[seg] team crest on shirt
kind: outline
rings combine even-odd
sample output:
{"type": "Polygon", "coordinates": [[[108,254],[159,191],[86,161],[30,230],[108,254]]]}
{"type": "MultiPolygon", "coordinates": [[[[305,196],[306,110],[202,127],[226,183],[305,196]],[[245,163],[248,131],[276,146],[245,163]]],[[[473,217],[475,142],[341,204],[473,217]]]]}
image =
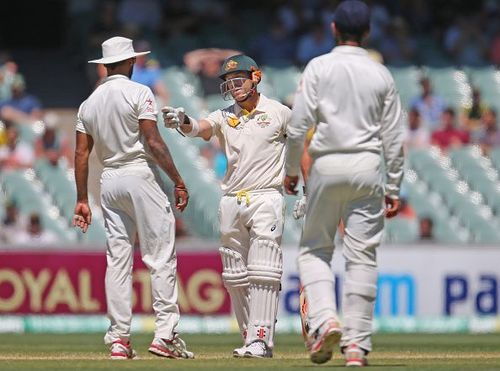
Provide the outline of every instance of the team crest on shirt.
{"type": "Polygon", "coordinates": [[[232,115],[228,115],[226,118],[227,120],[227,124],[233,128],[234,129],[241,124],[240,119],[237,117],[232,115]]]}
{"type": "Polygon", "coordinates": [[[256,121],[258,125],[262,128],[264,128],[270,125],[271,121],[270,122],[270,117],[265,113],[257,117],[256,121]]]}
{"type": "Polygon", "coordinates": [[[146,105],[146,112],[154,112],[153,103],[154,102],[150,99],[148,99],[145,101],[146,105]]]}

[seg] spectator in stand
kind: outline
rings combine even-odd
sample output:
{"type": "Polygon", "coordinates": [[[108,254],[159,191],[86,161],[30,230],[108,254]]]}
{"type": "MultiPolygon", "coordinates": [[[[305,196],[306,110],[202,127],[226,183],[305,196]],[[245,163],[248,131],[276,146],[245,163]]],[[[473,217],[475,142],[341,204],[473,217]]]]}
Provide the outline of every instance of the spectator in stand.
{"type": "Polygon", "coordinates": [[[483,126],[477,142],[481,147],[484,154],[488,155],[493,147],[500,147],[500,132],[497,126],[497,115],[496,111],[492,109],[488,109],[483,115],[481,119],[482,125],[483,126]]]}
{"type": "Polygon", "coordinates": [[[496,65],[497,67],[500,66],[500,28],[496,33],[496,35],[494,36],[490,46],[490,51],[489,58],[492,64],[496,65]]]}
{"type": "Polygon", "coordinates": [[[298,41],[297,54],[297,61],[302,65],[304,65],[312,59],[320,55],[325,54],[331,51],[335,45],[335,43],[332,32],[327,32],[322,23],[314,23],[309,27],[309,32],[300,37],[298,41]]]}
{"type": "Polygon", "coordinates": [[[450,148],[457,148],[469,143],[470,140],[469,133],[466,131],[455,128],[455,111],[451,108],[447,108],[442,115],[442,121],[440,130],[433,132],[431,138],[431,144],[439,146],[442,150],[446,150],[450,148]]]}
{"type": "Polygon", "coordinates": [[[124,0],[119,3],[117,15],[119,21],[124,25],[128,24],[140,29],[149,30],[153,31],[158,29],[161,21],[162,13],[162,7],[159,0],[124,0]]]}
{"type": "Polygon", "coordinates": [[[400,194],[400,210],[399,208],[398,218],[403,218],[409,220],[415,220],[416,218],[416,214],[414,210],[408,202],[408,194],[406,190],[403,185],[400,194]]]}
{"type": "Polygon", "coordinates": [[[295,40],[287,33],[286,29],[279,20],[271,25],[271,30],[262,34],[251,41],[250,51],[249,55],[253,55],[259,65],[278,67],[290,65],[294,62],[295,52],[295,40]]]}
{"type": "Polygon", "coordinates": [[[19,141],[17,129],[12,123],[6,129],[7,144],[0,146],[0,170],[12,170],[32,167],[34,160],[34,153],[31,146],[23,142],[19,141]]]}
{"type": "Polygon", "coordinates": [[[43,115],[42,106],[39,100],[33,95],[26,93],[26,85],[23,77],[19,74],[14,77],[11,87],[11,98],[0,102],[0,115],[2,119],[20,123],[31,122],[41,119],[43,115]]]}
{"type": "Polygon", "coordinates": [[[482,32],[479,17],[474,16],[470,17],[458,17],[454,24],[446,31],[444,39],[444,45],[445,49],[450,55],[454,61],[461,65],[477,66],[481,66],[485,64],[488,51],[488,45],[486,37],[482,32]]]}
{"type": "Polygon", "coordinates": [[[189,52],[184,55],[184,62],[188,70],[197,75],[200,80],[202,92],[203,96],[220,95],[220,87],[221,81],[219,77],[220,68],[224,59],[237,54],[241,54],[240,51],[228,49],[208,48],[198,49],[189,52]]]}
{"type": "MultiPolygon", "coordinates": [[[[135,63],[131,80],[147,86],[150,88],[158,99],[161,106],[166,105],[169,99],[169,94],[167,89],[163,82],[161,69],[158,61],[150,57],[150,55],[142,55],[136,57],[136,63],[135,63]]],[[[146,41],[139,41],[134,49],[141,52],[151,49],[149,43],[146,41]]]]}
{"type": "Polygon", "coordinates": [[[422,241],[431,242],[429,241],[434,241],[435,237],[434,238],[433,221],[431,218],[427,217],[421,217],[419,221],[419,239],[422,241]]]}
{"type": "Polygon", "coordinates": [[[466,129],[472,133],[479,129],[481,125],[481,119],[484,113],[488,110],[488,106],[481,100],[481,92],[475,87],[472,92],[472,102],[471,106],[464,108],[462,113],[463,117],[461,121],[463,122],[466,129]]]}
{"type": "Polygon", "coordinates": [[[397,66],[408,65],[414,63],[416,48],[416,42],[410,35],[408,26],[404,19],[400,17],[396,17],[390,24],[386,33],[386,36],[381,40],[379,49],[383,56],[386,63],[397,66]]]}
{"type": "Polygon", "coordinates": [[[43,245],[53,244],[58,242],[58,237],[51,231],[46,230],[43,228],[40,216],[36,213],[32,213],[29,218],[28,224],[25,230],[21,232],[16,240],[16,243],[21,244],[30,244],[38,246],[43,245]]]}
{"type": "Polygon", "coordinates": [[[65,161],[67,165],[71,166],[73,158],[72,157],[70,146],[67,139],[58,131],[56,125],[52,122],[46,119],[45,124],[44,134],[35,141],[35,155],[37,159],[45,158],[53,166],[58,166],[61,159],[65,161]]]}
{"type": "Polygon", "coordinates": [[[11,87],[13,83],[18,72],[18,65],[12,60],[9,57],[6,62],[0,67],[0,102],[11,98],[11,87]]]}
{"type": "Polygon", "coordinates": [[[422,124],[420,114],[416,108],[412,108],[408,113],[408,124],[406,128],[405,143],[406,149],[421,149],[426,148],[430,146],[430,134],[428,130],[422,124]]]}
{"type": "Polygon", "coordinates": [[[445,107],[443,99],[432,92],[432,87],[430,79],[428,77],[424,77],[419,81],[422,88],[422,94],[419,96],[413,99],[410,105],[412,108],[416,108],[419,112],[424,125],[429,131],[434,131],[439,125],[440,119],[445,107]]]}
{"type": "Polygon", "coordinates": [[[19,211],[16,204],[11,201],[6,204],[5,209],[5,216],[2,222],[2,228],[0,228],[0,243],[11,244],[15,243],[21,234],[24,228],[24,224],[22,220],[19,216],[19,211]]]}

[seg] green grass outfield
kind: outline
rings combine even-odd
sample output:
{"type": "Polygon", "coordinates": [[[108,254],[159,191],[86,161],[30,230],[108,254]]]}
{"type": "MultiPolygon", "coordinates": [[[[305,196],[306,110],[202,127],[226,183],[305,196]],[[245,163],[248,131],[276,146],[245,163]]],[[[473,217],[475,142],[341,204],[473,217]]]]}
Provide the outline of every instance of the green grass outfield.
{"type": "MultiPolygon", "coordinates": [[[[192,351],[196,354],[196,360],[172,360],[154,357],[146,351],[152,336],[142,334],[134,336],[133,343],[140,359],[135,360],[117,361],[107,360],[108,353],[102,342],[102,335],[94,334],[71,335],[37,334],[16,335],[3,333],[0,337],[0,370],[105,370],[109,369],[126,370],[162,370],[166,369],[181,370],[212,370],[219,369],[234,370],[238,369],[251,370],[306,370],[343,367],[343,362],[339,352],[335,353],[333,360],[323,365],[314,365],[308,360],[300,335],[279,335],[276,340],[274,359],[235,359],[231,356],[233,348],[239,344],[238,335],[187,335],[183,337],[192,351]]],[[[369,359],[373,369],[402,370],[500,370],[500,334],[486,334],[478,335],[456,334],[443,335],[431,334],[379,334],[374,337],[374,350],[369,359]]]]}

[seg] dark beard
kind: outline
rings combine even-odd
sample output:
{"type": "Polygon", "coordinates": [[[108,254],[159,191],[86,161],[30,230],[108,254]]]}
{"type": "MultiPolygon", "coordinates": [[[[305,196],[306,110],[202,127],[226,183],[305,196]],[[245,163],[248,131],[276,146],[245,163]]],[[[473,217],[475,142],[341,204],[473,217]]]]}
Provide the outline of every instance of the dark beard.
{"type": "Polygon", "coordinates": [[[128,74],[128,78],[130,79],[132,77],[134,64],[133,63],[130,67],[128,74]]]}

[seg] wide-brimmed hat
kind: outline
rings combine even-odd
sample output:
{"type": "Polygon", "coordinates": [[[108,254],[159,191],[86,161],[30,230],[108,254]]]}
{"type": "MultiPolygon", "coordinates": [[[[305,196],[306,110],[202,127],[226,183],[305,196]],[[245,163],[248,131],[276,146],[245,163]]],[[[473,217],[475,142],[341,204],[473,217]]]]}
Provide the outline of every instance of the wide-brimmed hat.
{"type": "Polygon", "coordinates": [[[151,53],[149,51],[139,52],[135,52],[133,46],[133,41],[130,39],[122,37],[112,37],[102,43],[102,58],[88,61],[88,63],[107,64],[115,63],[121,61],[131,58],[151,53]]]}

